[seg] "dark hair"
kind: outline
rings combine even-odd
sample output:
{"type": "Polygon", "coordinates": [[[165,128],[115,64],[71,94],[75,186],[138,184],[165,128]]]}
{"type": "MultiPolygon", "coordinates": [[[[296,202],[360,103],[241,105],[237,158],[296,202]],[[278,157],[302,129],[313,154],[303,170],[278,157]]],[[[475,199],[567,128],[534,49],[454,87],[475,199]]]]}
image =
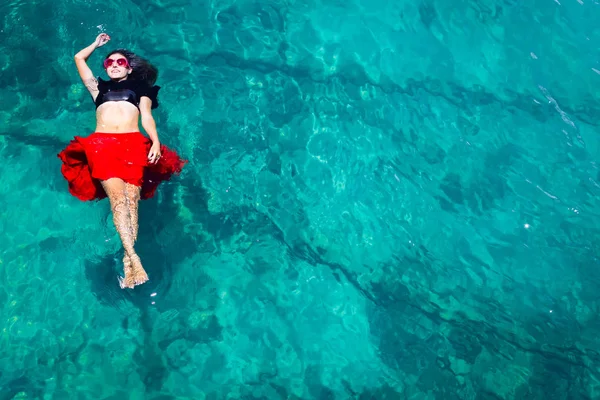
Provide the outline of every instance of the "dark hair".
{"type": "Polygon", "coordinates": [[[150,86],[154,85],[158,76],[158,69],[145,59],[126,49],[117,49],[110,52],[106,57],[107,58],[114,54],[122,54],[127,60],[132,70],[132,71],[128,78],[134,80],[143,81],[150,86]]]}

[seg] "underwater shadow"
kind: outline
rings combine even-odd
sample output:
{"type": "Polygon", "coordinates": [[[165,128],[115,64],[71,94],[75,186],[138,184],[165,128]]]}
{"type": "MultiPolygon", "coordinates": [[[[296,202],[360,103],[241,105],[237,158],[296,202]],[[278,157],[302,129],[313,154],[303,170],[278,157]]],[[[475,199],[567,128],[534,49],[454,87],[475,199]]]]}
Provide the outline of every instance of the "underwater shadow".
{"type": "MultiPolygon", "coordinates": [[[[94,260],[85,260],[85,276],[90,285],[90,289],[100,303],[125,311],[131,304],[140,311],[139,322],[144,334],[139,337],[143,340],[133,354],[137,372],[144,383],[146,395],[150,395],[160,391],[169,375],[169,370],[159,345],[155,341],[153,333],[155,325],[155,320],[150,313],[151,307],[155,307],[153,295],[158,292],[165,295],[169,292],[173,275],[178,272],[174,269],[195,247],[181,244],[187,239],[183,233],[179,239],[161,243],[161,227],[169,228],[183,224],[179,215],[180,209],[177,202],[178,185],[184,186],[185,190],[194,194],[198,212],[203,213],[207,206],[205,191],[198,180],[190,178],[163,184],[159,189],[160,201],[156,198],[140,202],[139,219],[140,226],[136,250],[140,255],[145,268],[151,280],[133,290],[120,288],[117,277],[122,274],[122,249],[94,260]]],[[[127,329],[128,319],[126,315],[122,322],[123,326],[127,329]]]]}
{"type": "MultiPolygon", "coordinates": [[[[122,247],[116,252],[104,256],[99,259],[85,261],[85,275],[90,285],[90,289],[100,302],[118,307],[120,301],[127,301],[143,310],[151,304],[151,295],[156,292],[167,293],[170,288],[173,275],[176,273],[175,266],[188,257],[196,246],[193,236],[183,234],[176,240],[165,242],[160,242],[160,231],[163,227],[171,225],[182,225],[176,197],[176,193],[180,185],[184,187],[186,193],[194,196],[197,207],[192,212],[203,214],[207,211],[207,193],[198,179],[184,178],[177,181],[164,183],[159,188],[161,202],[154,198],[141,201],[139,208],[139,231],[136,249],[150,278],[148,282],[137,287],[133,290],[120,288],[118,281],[118,276],[123,276],[123,252],[122,247]]],[[[200,219],[194,215],[194,219],[200,219]]]]}

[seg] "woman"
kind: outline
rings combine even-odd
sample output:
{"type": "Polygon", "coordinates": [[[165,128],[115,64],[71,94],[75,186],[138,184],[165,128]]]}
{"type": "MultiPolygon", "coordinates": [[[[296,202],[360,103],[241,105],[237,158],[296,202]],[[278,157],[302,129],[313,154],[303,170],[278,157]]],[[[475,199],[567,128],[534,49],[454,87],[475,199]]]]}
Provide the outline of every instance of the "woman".
{"type": "Polygon", "coordinates": [[[95,103],[97,124],[94,133],[85,138],[76,136],[66,148],[58,155],[63,163],[61,170],[68,182],[71,194],[84,201],[109,198],[113,215],[113,221],[121,239],[125,253],[123,260],[125,278],[119,277],[121,288],[132,288],[147,281],[148,277],[134,248],[138,232],[138,200],[152,197],[160,182],[169,179],[172,174],[180,172],[185,162],[175,152],[160,144],[151,110],[158,107],[157,95],[160,87],[154,85],[158,72],[156,68],[140,57],[126,50],[115,50],[108,54],[102,64],[110,80],[106,81],[95,77],[86,62],[94,50],[106,44],[111,38],[105,33],[99,35],[93,43],[76,54],[74,58],[80,76],[95,103]],[[140,116],[142,125],[150,139],[139,132],[138,122],[140,116]]]}

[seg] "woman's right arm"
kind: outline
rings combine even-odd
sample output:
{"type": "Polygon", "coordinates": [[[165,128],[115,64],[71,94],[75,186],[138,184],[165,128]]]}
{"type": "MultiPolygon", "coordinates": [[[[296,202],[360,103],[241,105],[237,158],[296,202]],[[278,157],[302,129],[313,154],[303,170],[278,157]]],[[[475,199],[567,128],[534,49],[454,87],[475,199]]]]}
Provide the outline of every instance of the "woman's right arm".
{"type": "Polygon", "coordinates": [[[87,64],[87,60],[96,48],[100,47],[108,42],[111,38],[106,34],[102,32],[93,43],[80,51],[74,56],[74,60],[82,81],[92,96],[94,101],[99,93],[98,88],[98,83],[93,73],[87,64]]]}

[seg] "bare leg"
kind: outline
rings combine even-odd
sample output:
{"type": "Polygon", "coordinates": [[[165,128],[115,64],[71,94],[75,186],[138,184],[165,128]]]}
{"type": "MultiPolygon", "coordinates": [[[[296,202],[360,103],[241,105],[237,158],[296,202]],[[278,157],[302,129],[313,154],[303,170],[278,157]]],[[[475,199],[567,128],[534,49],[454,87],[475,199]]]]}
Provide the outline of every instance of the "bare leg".
{"type": "MultiPolygon", "coordinates": [[[[127,198],[128,203],[129,215],[133,236],[134,243],[137,241],[139,225],[138,227],[138,205],[140,198],[140,187],[127,183],[125,183],[125,194],[127,198]]],[[[134,277],[132,279],[136,280],[134,272],[132,268],[132,264],[130,259],[126,252],[123,258],[124,269],[126,277],[130,275],[134,277]]],[[[146,273],[142,270],[143,271],[142,275],[146,273]]]]}
{"type": "Polygon", "coordinates": [[[122,287],[132,288],[136,285],[146,282],[148,278],[142,266],[139,256],[135,253],[134,246],[135,239],[130,217],[129,202],[125,190],[125,183],[120,179],[116,178],[112,178],[102,182],[102,185],[110,200],[113,216],[113,222],[119,234],[126,254],[131,262],[130,271],[126,268],[125,271],[125,277],[121,283],[122,287]]]}
{"type": "Polygon", "coordinates": [[[137,186],[127,183],[125,183],[125,193],[128,200],[129,209],[130,215],[130,219],[134,236],[134,241],[137,241],[139,225],[138,227],[138,205],[140,198],[140,192],[141,188],[137,186]]]}

